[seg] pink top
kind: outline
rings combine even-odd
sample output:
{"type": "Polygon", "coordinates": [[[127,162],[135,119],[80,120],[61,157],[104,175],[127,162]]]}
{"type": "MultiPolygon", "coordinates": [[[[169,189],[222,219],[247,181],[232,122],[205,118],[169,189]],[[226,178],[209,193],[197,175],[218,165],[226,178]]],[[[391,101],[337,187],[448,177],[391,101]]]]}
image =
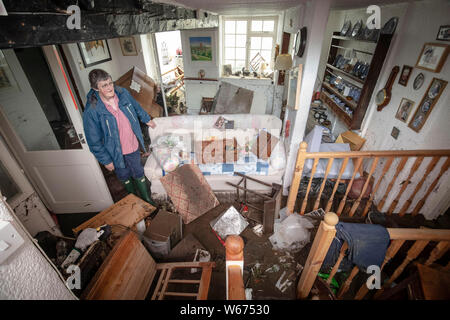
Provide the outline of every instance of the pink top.
{"type": "Polygon", "coordinates": [[[135,152],[139,146],[138,141],[132,129],[129,121],[125,114],[119,109],[118,105],[119,99],[115,94],[113,105],[110,104],[105,100],[101,97],[101,98],[107,109],[115,118],[118,125],[119,135],[121,145],[122,149],[122,154],[129,154],[135,152]]]}

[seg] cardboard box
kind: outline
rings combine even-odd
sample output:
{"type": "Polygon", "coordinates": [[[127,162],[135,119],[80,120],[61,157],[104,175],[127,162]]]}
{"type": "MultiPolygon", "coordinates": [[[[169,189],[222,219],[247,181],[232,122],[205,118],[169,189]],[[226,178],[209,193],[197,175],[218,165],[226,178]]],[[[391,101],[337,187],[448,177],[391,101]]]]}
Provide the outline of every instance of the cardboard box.
{"type": "Polygon", "coordinates": [[[136,67],[132,68],[118,79],[114,84],[127,89],[133,97],[141,106],[152,118],[159,117],[163,116],[163,107],[156,103],[157,86],[154,80],[142,71],[136,67]]]}
{"type": "Polygon", "coordinates": [[[257,137],[253,142],[251,151],[260,159],[264,160],[268,160],[271,155],[271,154],[279,140],[279,139],[275,137],[268,132],[264,130],[260,130],[258,135],[257,137]]]}
{"type": "Polygon", "coordinates": [[[144,242],[151,253],[158,258],[167,255],[170,251],[182,238],[182,221],[181,216],[164,210],[160,210],[150,224],[144,234],[144,242]]]}
{"type": "Polygon", "coordinates": [[[233,139],[214,140],[206,141],[197,141],[195,146],[196,158],[198,162],[202,164],[213,163],[227,163],[236,162],[238,158],[238,146],[237,141],[234,137],[233,139]]]}

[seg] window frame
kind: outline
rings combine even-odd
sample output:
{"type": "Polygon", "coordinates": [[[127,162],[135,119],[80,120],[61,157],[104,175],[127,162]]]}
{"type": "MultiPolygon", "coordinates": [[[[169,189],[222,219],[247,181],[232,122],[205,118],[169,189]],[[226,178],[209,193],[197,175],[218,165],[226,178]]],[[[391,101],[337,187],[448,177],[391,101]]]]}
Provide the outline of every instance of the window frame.
{"type": "MultiPolygon", "coordinates": [[[[221,50],[222,57],[221,60],[221,69],[225,62],[225,48],[226,50],[225,41],[225,27],[226,21],[247,21],[246,42],[246,47],[245,68],[250,70],[250,63],[251,59],[250,55],[251,47],[251,37],[271,37],[272,39],[271,57],[269,63],[269,67],[273,70],[274,62],[274,57],[276,42],[278,34],[278,23],[279,17],[278,15],[262,16],[223,16],[221,30],[222,41],[221,50]],[[274,21],[274,26],[273,31],[251,31],[251,27],[252,21],[265,21],[269,20],[274,21]]],[[[231,60],[242,60],[241,59],[234,59],[228,59],[231,60]]],[[[222,76],[222,70],[220,70],[220,75],[222,76]]]]}

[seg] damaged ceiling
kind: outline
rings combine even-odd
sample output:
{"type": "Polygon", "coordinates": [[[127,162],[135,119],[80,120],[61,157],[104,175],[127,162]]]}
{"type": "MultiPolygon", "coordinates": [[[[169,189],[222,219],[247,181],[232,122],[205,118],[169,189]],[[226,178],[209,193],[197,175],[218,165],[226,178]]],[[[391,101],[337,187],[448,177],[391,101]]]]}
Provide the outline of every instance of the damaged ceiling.
{"type": "Polygon", "coordinates": [[[218,27],[218,16],[210,13],[172,5],[152,2],[147,0],[136,0],[132,1],[120,0],[3,0],[8,16],[0,16],[0,48],[19,48],[105,39],[155,32],[177,30],[218,27]],[[67,22],[71,15],[67,10],[70,5],[77,5],[80,9],[80,29],[68,29],[67,22]]]}

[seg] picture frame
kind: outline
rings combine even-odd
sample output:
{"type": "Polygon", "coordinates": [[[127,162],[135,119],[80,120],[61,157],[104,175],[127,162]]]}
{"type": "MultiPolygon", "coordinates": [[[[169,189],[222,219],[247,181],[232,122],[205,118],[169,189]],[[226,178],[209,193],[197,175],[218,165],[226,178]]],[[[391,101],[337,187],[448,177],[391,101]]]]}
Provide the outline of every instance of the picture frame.
{"type": "Polygon", "coordinates": [[[195,62],[196,61],[209,62],[213,61],[213,55],[212,36],[189,36],[189,45],[191,57],[191,61],[195,62]]]}
{"type": "Polygon", "coordinates": [[[425,70],[435,72],[439,72],[444,64],[449,52],[449,45],[445,44],[437,43],[425,43],[417,60],[416,67],[425,70]]]}
{"type": "Polygon", "coordinates": [[[395,117],[399,120],[406,123],[415,103],[415,102],[406,98],[402,98],[401,102],[400,103],[395,117]]]}
{"type": "Polygon", "coordinates": [[[419,132],[425,123],[434,106],[437,102],[439,98],[444,90],[448,82],[442,79],[433,78],[415,112],[408,125],[413,131],[419,132]]]}
{"type": "Polygon", "coordinates": [[[398,82],[399,84],[404,86],[406,87],[410,77],[412,73],[413,67],[406,65],[404,65],[400,74],[398,82]]]}
{"type": "Polygon", "coordinates": [[[119,38],[120,45],[123,56],[137,56],[138,54],[134,37],[122,37],[124,38],[119,38]]]}
{"type": "Polygon", "coordinates": [[[298,110],[299,108],[300,95],[302,76],[303,65],[301,63],[299,66],[292,68],[289,72],[288,88],[287,99],[287,107],[292,110],[298,110]]]}
{"type": "Polygon", "coordinates": [[[444,26],[440,26],[436,39],[437,40],[446,41],[450,41],[450,25],[442,25],[444,26]]]}
{"type": "Polygon", "coordinates": [[[97,40],[85,42],[81,42],[77,43],[83,63],[86,68],[99,64],[112,60],[107,40],[97,40]]]}

